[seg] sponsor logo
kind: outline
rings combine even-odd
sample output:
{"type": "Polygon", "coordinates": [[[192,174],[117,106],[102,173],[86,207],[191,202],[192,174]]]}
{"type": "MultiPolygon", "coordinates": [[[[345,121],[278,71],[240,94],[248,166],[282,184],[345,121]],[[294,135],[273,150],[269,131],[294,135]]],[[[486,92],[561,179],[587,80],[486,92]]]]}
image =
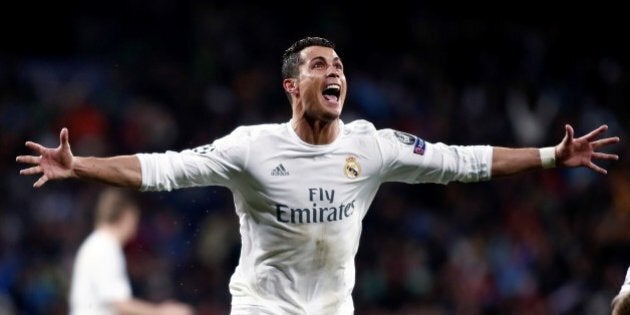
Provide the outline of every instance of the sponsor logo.
{"type": "Polygon", "coordinates": [[[322,187],[312,187],[307,190],[308,197],[301,206],[292,206],[281,203],[275,203],[276,218],[278,222],[296,224],[305,224],[322,223],[340,221],[351,216],[355,213],[355,199],[339,203],[335,201],[335,189],[326,189],[322,187]]]}
{"type": "Polygon", "coordinates": [[[404,144],[409,145],[415,144],[414,143],[416,139],[416,137],[415,136],[405,132],[398,131],[394,131],[394,134],[398,140],[404,144]]]}
{"type": "Polygon", "coordinates": [[[275,204],[277,222],[297,224],[306,224],[330,222],[339,221],[349,217],[355,212],[355,200],[352,201],[335,205],[321,206],[315,203],[312,204],[312,206],[294,207],[283,204],[275,204]]]}
{"type": "Polygon", "coordinates": [[[426,142],[419,138],[416,138],[413,151],[415,154],[424,155],[426,146],[426,142]]]}
{"type": "Polygon", "coordinates": [[[272,170],[271,175],[272,176],[286,176],[290,175],[290,174],[282,164],[279,164],[277,167],[272,170]]]}
{"type": "Polygon", "coordinates": [[[351,156],[347,158],[346,157],[346,162],[344,166],[344,173],[348,178],[353,179],[357,178],[361,173],[361,167],[357,160],[355,156],[351,156]]]}

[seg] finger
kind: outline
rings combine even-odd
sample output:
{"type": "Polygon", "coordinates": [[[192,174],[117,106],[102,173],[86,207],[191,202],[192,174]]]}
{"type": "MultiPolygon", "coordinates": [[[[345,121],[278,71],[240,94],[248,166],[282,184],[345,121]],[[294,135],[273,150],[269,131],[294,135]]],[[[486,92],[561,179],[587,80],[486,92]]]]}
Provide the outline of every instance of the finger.
{"type": "Polygon", "coordinates": [[[567,124],[565,126],[565,137],[564,139],[566,143],[570,143],[573,141],[574,135],[574,131],[571,125],[567,124]]]}
{"type": "Polygon", "coordinates": [[[37,152],[41,154],[42,153],[47,149],[43,146],[37,143],[31,141],[27,141],[25,144],[25,146],[32,150],[37,152]]]}
{"type": "Polygon", "coordinates": [[[16,158],[16,162],[24,163],[29,164],[39,164],[41,160],[41,156],[17,156],[16,158]]]}
{"type": "Polygon", "coordinates": [[[592,155],[593,158],[607,160],[618,160],[619,158],[619,156],[615,154],[611,154],[599,152],[594,152],[592,155]]]}
{"type": "Polygon", "coordinates": [[[587,167],[588,167],[594,171],[601,174],[606,175],[607,173],[608,172],[604,169],[595,164],[591,161],[588,162],[587,167]]]}
{"type": "Polygon", "coordinates": [[[32,175],[42,173],[42,169],[41,166],[37,165],[39,166],[35,166],[28,168],[20,170],[20,175],[32,175]]]}
{"type": "Polygon", "coordinates": [[[611,137],[607,138],[601,139],[591,142],[591,143],[594,149],[604,146],[617,143],[621,140],[620,139],[619,137],[611,137]]]}
{"type": "Polygon", "coordinates": [[[46,175],[42,175],[34,184],[33,187],[38,188],[42,186],[46,183],[48,179],[46,175]]]}
{"type": "Polygon", "coordinates": [[[582,137],[583,138],[590,141],[590,140],[595,138],[599,135],[604,132],[608,129],[608,126],[606,125],[602,125],[589,133],[582,137]]]}
{"type": "Polygon", "coordinates": [[[69,136],[68,129],[64,127],[61,131],[60,134],[60,143],[62,147],[62,149],[68,149],[69,147],[69,136]]]}

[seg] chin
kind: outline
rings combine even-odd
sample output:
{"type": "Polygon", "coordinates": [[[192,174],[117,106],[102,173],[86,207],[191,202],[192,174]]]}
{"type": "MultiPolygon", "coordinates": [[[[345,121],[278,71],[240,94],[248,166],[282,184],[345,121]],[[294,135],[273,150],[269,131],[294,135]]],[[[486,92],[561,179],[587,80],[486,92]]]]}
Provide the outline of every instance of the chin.
{"type": "Polygon", "coordinates": [[[331,122],[340,118],[340,112],[336,112],[334,113],[327,113],[321,116],[323,121],[331,122]]]}
{"type": "Polygon", "coordinates": [[[330,120],[338,119],[341,115],[341,107],[337,107],[339,108],[327,108],[322,114],[322,116],[325,116],[330,120]]]}
{"type": "Polygon", "coordinates": [[[307,110],[304,114],[307,119],[314,121],[331,122],[339,118],[340,118],[341,111],[340,108],[334,107],[325,107],[323,106],[318,108],[311,111],[307,110]]]}

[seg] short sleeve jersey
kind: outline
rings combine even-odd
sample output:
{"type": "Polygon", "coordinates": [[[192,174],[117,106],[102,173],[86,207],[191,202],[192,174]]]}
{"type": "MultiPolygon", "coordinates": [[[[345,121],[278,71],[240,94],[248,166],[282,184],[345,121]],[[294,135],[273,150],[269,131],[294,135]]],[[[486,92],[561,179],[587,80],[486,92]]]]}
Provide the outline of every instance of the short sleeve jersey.
{"type": "Polygon", "coordinates": [[[442,143],[430,143],[414,135],[391,129],[377,130],[370,122],[359,120],[347,124],[341,123],[341,132],[334,142],[326,145],[315,145],[304,142],[297,135],[289,123],[239,127],[230,134],[207,145],[177,152],[138,154],[142,166],[142,190],[168,190],[193,186],[219,185],[229,188],[233,194],[236,212],[239,218],[242,247],[239,263],[231,279],[232,314],[352,314],[354,309],[351,295],[355,282],[354,258],[358,249],[363,219],[380,185],[385,182],[425,183],[472,182],[490,179],[492,152],[491,146],[449,146],[442,143]]]}
{"type": "Polygon", "coordinates": [[[120,244],[110,233],[100,230],[95,230],[85,240],[80,247],[75,258],[72,275],[69,306],[71,315],[114,315],[112,303],[132,298],[131,289],[126,270],[126,265],[123,252],[120,244]]]}

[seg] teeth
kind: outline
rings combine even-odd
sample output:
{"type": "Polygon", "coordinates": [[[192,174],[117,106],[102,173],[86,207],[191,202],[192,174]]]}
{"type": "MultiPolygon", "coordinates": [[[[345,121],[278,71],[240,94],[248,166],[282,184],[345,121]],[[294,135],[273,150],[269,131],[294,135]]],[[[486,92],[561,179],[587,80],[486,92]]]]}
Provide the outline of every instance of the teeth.
{"type": "Polygon", "coordinates": [[[340,86],[336,84],[330,84],[326,86],[326,89],[333,89],[340,90],[340,86]]]}

